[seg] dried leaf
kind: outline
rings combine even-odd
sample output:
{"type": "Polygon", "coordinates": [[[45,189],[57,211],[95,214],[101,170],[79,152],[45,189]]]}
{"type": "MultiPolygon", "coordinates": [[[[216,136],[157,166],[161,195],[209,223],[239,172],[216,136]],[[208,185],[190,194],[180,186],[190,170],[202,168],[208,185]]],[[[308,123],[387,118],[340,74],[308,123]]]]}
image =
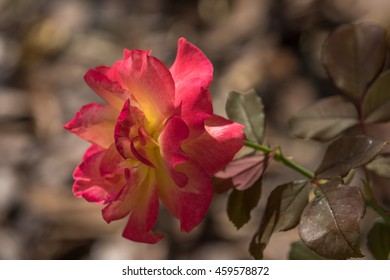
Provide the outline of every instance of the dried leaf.
{"type": "Polygon", "coordinates": [[[337,176],[344,176],[352,169],[366,164],[375,158],[379,154],[386,144],[385,142],[371,138],[365,135],[360,135],[356,136],[351,136],[338,138],[329,145],[326,151],[323,159],[319,167],[316,172],[316,178],[329,178],[337,176]]]}
{"type": "Polygon", "coordinates": [[[344,259],[354,257],[362,257],[360,250],[360,240],[359,223],[365,212],[365,203],[359,188],[357,187],[341,185],[341,179],[337,178],[329,181],[325,184],[318,187],[317,192],[321,194],[314,198],[304,210],[301,219],[299,227],[299,234],[305,245],[323,257],[331,259],[344,259]]]}
{"type": "Polygon", "coordinates": [[[371,81],[378,75],[382,68],[386,57],[386,30],[378,25],[368,24],[355,24],[343,25],[330,35],[325,43],[323,51],[323,63],[334,82],[338,87],[346,92],[350,96],[357,100],[361,99],[371,81]]]}
{"type": "Polygon", "coordinates": [[[261,176],[264,172],[268,164],[268,159],[269,155],[259,154],[257,155],[245,157],[232,161],[224,167],[224,169],[218,172],[214,176],[217,178],[224,180],[229,180],[232,182],[227,184],[238,190],[244,190],[252,186],[261,176]]]}
{"type": "Polygon", "coordinates": [[[257,143],[262,143],[264,135],[265,118],[263,105],[261,99],[253,89],[247,93],[243,94],[235,91],[230,92],[226,104],[226,112],[229,118],[234,121],[245,125],[244,132],[246,135],[247,139],[257,143]]]}
{"type": "Polygon", "coordinates": [[[310,249],[301,241],[296,241],[291,244],[291,248],[289,254],[289,259],[292,260],[324,260],[326,259],[322,257],[310,249]]]}
{"type": "Polygon", "coordinates": [[[261,189],[262,181],[263,180],[259,179],[249,188],[242,191],[235,189],[230,193],[228,201],[227,213],[230,220],[236,227],[238,229],[247,223],[250,219],[250,213],[257,205],[260,199],[261,195],[261,189]]]}
{"type": "Polygon", "coordinates": [[[387,71],[379,77],[375,81],[369,89],[363,103],[363,114],[367,122],[371,123],[386,122],[390,120],[390,71],[387,71]]]}
{"type": "Polygon", "coordinates": [[[313,105],[303,110],[290,120],[290,128],[295,135],[301,138],[325,141],[332,139],[345,130],[357,124],[358,124],[358,114],[354,105],[343,98],[339,96],[333,96],[321,100],[313,105]]]}
{"type": "Polygon", "coordinates": [[[252,256],[257,259],[263,259],[263,252],[273,232],[284,231],[294,228],[298,224],[302,212],[308,202],[308,196],[310,189],[310,185],[305,181],[295,181],[276,187],[270,194],[260,226],[258,230],[253,237],[251,241],[249,251],[252,256]]]}
{"type": "Polygon", "coordinates": [[[386,178],[390,178],[390,155],[382,155],[384,156],[379,156],[372,161],[367,166],[368,169],[374,172],[378,175],[386,178]]]}
{"type": "Polygon", "coordinates": [[[375,258],[381,260],[390,260],[390,226],[381,220],[377,220],[367,236],[368,240],[367,244],[370,251],[375,258]]]}

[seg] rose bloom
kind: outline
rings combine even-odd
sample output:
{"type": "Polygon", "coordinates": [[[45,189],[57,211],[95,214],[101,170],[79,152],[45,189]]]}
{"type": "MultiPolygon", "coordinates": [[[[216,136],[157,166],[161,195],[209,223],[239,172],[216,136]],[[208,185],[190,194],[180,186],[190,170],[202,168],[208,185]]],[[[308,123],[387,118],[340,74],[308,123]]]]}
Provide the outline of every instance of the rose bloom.
{"type": "Polygon", "coordinates": [[[89,70],[84,77],[86,82],[92,90],[105,100],[108,104],[90,104],[83,106],[73,119],[64,126],[67,130],[92,143],[73,175],[75,181],[73,187],[74,194],[91,202],[105,204],[102,214],[107,223],[130,216],[123,232],[124,237],[137,242],[156,243],[164,237],[152,231],[158,216],[160,201],[180,222],[181,231],[189,232],[202,221],[214,196],[210,177],[232,160],[235,154],[243,145],[244,135],[242,131],[243,126],[214,114],[208,88],[212,80],[213,67],[210,61],[198,48],[181,38],[178,42],[178,51],[175,61],[169,69],[149,51],[139,50],[125,50],[123,58],[110,67],[102,66],[89,70]]]}

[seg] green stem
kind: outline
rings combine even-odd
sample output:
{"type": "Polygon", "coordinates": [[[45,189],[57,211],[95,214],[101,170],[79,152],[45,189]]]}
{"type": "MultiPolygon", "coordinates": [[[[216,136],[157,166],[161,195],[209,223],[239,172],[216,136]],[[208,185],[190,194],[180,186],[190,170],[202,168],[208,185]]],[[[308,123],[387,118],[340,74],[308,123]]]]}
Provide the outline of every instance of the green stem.
{"type": "Polygon", "coordinates": [[[265,153],[269,153],[273,152],[273,149],[270,147],[255,143],[252,142],[248,140],[245,140],[244,143],[245,146],[261,151],[265,153]]]}
{"type": "Polygon", "coordinates": [[[261,151],[267,154],[273,152],[274,152],[274,154],[273,159],[284,164],[286,166],[292,169],[306,177],[310,179],[314,179],[315,178],[315,174],[309,170],[300,165],[285,157],[280,148],[273,149],[273,148],[263,145],[251,142],[252,141],[246,140],[245,141],[245,146],[252,148],[256,150],[261,151]]]}

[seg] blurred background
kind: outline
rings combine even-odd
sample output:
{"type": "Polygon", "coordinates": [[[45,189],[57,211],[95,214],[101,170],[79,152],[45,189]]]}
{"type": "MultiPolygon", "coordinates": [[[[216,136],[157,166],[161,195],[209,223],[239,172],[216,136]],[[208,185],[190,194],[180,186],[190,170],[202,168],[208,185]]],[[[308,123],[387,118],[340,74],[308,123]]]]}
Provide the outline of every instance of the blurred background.
{"type": "MultiPolygon", "coordinates": [[[[169,66],[175,57],[178,37],[184,37],[201,48],[214,64],[215,74],[211,89],[216,113],[223,115],[226,98],[230,90],[244,91],[255,87],[265,102],[267,117],[267,143],[282,146],[286,154],[294,157],[305,166],[314,169],[321,155],[321,144],[293,139],[288,130],[287,120],[298,111],[321,97],[334,94],[336,90],[325,74],[320,61],[321,46],[328,33],[343,23],[370,21],[390,28],[390,0],[173,0],[95,0],[0,0],[0,259],[250,259],[247,251],[249,242],[259,223],[266,198],[273,187],[299,176],[276,164],[272,164],[264,178],[263,197],[250,222],[238,232],[229,221],[226,214],[226,195],[216,196],[207,217],[202,224],[189,234],[180,233],[178,223],[165,210],[161,211],[157,226],[165,235],[165,239],[157,245],[137,244],[122,238],[121,233],[125,220],[107,225],[101,217],[101,207],[72,196],[73,172],[89,144],[61,128],[83,104],[102,101],[84,84],[83,75],[87,70],[101,64],[111,65],[121,57],[124,48],[153,50],[153,54],[169,66]]],[[[295,230],[287,233],[275,234],[265,252],[266,259],[287,259],[291,241],[299,239],[295,230]]]]}

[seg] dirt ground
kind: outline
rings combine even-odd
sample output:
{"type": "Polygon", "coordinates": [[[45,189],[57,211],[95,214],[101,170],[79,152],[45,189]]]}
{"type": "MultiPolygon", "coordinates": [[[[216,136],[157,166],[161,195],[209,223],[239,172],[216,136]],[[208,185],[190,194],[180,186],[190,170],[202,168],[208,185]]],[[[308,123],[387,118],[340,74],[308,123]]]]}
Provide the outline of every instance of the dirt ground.
{"type": "MultiPolygon", "coordinates": [[[[71,191],[73,170],[80,162],[88,143],[62,129],[82,105],[92,102],[103,102],[84,84],[83,75],[88,69],[103,64],[111,65],[121,57],[123,49],[150,49],[157,58],[170,65],[175,57],[178,37],[184,37],[204,51],[213,63],[215,72],[211,89],[215,112],[224,116],[224,106],[229,90],[245,91],[255,87],[265,103],[267,118],[267,144],[282,146],[286,154],[292,156],[303,165],[314,169],[321,155],[321,144],[294,139],[288,129],[287,120],[295,113],[319,98],[333,94],[336,90],[326,77],[320,61],[321,45],[327,34],[340,24],[349,22],[374,21],[390,28],[390,6],[387,0],[363,1],[353,1],[313,0],[189,0],[106,1],[48,0],[0,0],[0,259],[249,259],[248,244],[259,223],[267,196],[274,187],[299,176],[277,164],[271,165],[264,179],[262,200],[250,223],[237,232],[226,216],[226,195],[216,196],[205,221],[190,234],[181,233],[177,222],[162,208],[157,226],[165,235],[165,239],[157,245],[138,244],[122,238],[121,233],[125,221],[106,224],[101,216],[101,207],[74,197],[71,191]]],[[[298,239],[297,231],[275,234],[264,254],[267,259],[287,259],[291,242],[298,239]]]]}

